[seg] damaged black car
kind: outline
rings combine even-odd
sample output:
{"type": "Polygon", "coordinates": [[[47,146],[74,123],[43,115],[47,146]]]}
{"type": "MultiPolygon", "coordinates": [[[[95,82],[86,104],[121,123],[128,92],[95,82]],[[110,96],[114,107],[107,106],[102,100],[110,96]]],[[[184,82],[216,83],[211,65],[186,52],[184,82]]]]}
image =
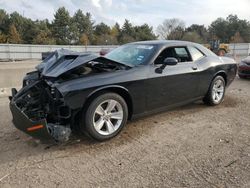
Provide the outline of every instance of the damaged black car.
{"type": "Polygon", "coordinates": [[[66,142],[74,131],[80,131],[99,141],[107,140],[117,135],[128,121],[135,118],[162,111],[202,99],[208,105],[218,105],[223,101],[226,89],[234,79],[237,71],[237,65],[233,59],[219,57],[201,45],[193,43],[180,41],[146,41],[127,44],[119,47],[102,57],[87,53],[81,53],[64,50],[60,50],[53,53],[38,66],[36,71],[27,74],[23,81],[23,88],[18,91],[12,88],[12,95],[10,99],[10,107],[13,117],[13,123],[17,128],[35,138],[44,141],[53,140],[66,142]]]}

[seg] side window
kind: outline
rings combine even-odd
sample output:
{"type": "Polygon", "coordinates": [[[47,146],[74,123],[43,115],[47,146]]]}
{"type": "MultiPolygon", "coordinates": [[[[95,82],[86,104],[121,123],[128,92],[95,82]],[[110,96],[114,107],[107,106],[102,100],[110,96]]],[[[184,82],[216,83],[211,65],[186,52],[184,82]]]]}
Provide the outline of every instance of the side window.
{"type": "Polygon", "coordinates": [[[202,58],[203,56],[204,58],[204,54],[196,48],[191,46],[188,47],[188,48],[193,59],[193,61],[196,61],[202,58]]]}
{"type": "Polygon", "coordinates": [[[162,64],[163,62],[166,58],[170,58],[172,57],[177,59],[179,63],[180,62],[188,62],[192,61],[192,59],[186,47],[170,47],[168,48],[167,48],[161,52],[159,56],[156,58],[155,63],[156,64],[162,64]]]}
{"type": "Polygon", "coordinates": [[[187,58],[189,57],[188,53],[186,49],[187,48],[182,47],[180,48],[174,48],[175,52],[176,53],[178,57],[187,58]]]}
{"type": "Polygon", "coordinates": [[[175,47],[174,49],[176,54],[176,58],[177,58],[179,62],[188,62],[192,61],[192,59],[189,53],[188,52],[187,48],[185,47],[175,47]]]}

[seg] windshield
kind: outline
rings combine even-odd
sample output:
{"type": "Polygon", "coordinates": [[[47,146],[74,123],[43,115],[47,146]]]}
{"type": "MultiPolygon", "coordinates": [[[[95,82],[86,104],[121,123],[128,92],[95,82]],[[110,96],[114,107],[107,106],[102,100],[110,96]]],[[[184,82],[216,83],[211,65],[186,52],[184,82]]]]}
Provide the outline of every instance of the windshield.
{"type": "Polygon", "coordinates": [[[145,64],[150,58],[153,54],[155,47],[154,45],[135,44],[127,44],[129,45],[124,45],[113,50],[104,56],[107,58],[114,61],[122,63],[137,66],[135,65],[145,64]]]}

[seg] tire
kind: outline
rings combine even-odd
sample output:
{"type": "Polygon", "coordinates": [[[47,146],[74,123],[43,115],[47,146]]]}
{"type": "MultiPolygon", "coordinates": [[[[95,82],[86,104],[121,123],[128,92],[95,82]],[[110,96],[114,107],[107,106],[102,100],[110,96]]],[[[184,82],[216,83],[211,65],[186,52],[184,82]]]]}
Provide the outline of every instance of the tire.
{"type": "Polygon", "coordinates": [[[223,77],[221,76],[216,76],[211,83],[211,84],[207,93],[203,100],[205,104],[212,106],[218,105],[224,100],[225,90],[225,81],[223,77]]]}
{"type": "Polygon", "coordinates": [[[86,131],[89,136],[98,141],[104,141],[112,138],[116,136],[122,129],[126,123],[128,118],[128,108],[126,103],[124,99],[119,95],[115,93],[103,93],[95,98],[90,104],[88,107],[84,116],[82,125],[84,125],[84,130],[86,131]]]}

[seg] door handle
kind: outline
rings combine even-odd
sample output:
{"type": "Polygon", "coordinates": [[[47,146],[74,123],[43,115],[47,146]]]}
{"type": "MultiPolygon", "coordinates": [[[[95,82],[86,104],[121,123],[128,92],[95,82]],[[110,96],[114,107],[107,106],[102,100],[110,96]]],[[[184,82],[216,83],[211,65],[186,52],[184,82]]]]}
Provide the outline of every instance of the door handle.
{"type": "Polygon", "coordinates": [[[193,70],[197,70],[198,68],[194,66],[192,68],[193,70]]]}

